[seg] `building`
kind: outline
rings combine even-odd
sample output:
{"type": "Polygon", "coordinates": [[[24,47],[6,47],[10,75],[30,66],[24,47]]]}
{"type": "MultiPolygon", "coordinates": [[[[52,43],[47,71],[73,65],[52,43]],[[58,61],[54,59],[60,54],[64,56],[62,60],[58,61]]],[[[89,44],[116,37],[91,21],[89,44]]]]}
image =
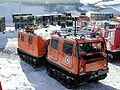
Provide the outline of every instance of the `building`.
{"type": "Polygon", "coordinates": [[[25,28],[25,26],[29,25],[33,25],[34,23],[34,16],[31,15],[33,14],[12,14],[13,22],[15,26],[15,29],[21,29],[25,28]]]}
{"type": "Polygon", "coordinates": [[[0,17],[0,32],[3,32],[5,29],[5,17],[0,17]]]}
{"type": "Polygon", "coordinates": [[[114,18],[114,17],[113,13],[91,13],[91,19],[99,21],[104,20],[108,20],[114,18]]]}

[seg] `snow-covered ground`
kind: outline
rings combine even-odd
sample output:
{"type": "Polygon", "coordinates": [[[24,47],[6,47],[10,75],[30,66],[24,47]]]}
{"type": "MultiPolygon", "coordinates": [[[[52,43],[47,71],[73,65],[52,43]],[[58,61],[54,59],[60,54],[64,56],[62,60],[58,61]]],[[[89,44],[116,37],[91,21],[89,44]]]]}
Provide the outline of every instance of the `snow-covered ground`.
{"type": "MultiPolygon", "coordinates": [[[[48,76],[44,68],[41,68],[37,70],[34,70],[31,66],[20,60],[20,58],[18,57],[16,49],[17,49],[17,31],[11,32],[10,31],[10,27],[9,30],[7,29],[5,34],[0,33],[0,82],[1,80],[3,90],[69,90],[63,86],[57,81],[48,76]]],[[[109,70],[110,68],[108,75],[106,79],[102,80],[97,83],[87,83],[79,87],[75,88],[75,90],[118,90],[118,89],[120,90],[120,62],[119,60],[112,63],[109,63],[109,70]]]]}

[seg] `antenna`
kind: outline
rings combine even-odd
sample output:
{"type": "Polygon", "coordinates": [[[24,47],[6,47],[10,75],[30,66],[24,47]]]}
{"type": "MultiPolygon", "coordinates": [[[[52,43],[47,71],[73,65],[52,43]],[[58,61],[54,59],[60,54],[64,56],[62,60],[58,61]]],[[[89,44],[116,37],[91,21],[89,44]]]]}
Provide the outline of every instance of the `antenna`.
{"type": "Polygon", "coordinates": [[[76,24],[77,20],[77,17],[74,17],[75,25],[74,36],[76,36],[76,30],[77,28],[76,26],[77,22],[76,24]]]}

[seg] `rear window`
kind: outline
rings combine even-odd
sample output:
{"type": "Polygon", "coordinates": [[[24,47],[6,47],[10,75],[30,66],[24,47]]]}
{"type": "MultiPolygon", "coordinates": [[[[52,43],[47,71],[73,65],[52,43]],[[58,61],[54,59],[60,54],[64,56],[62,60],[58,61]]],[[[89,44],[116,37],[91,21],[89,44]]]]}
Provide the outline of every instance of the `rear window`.
{"type": "Polygon", "coordinates": [[[58,40],[56,39],[52,39],[51,46],[53,49],[57,49],[58,47],[58,40]]]}
{"type": "Polygon", "coordinates": [[[63,46],[63,51],[65,54],[72,55],[72,52],[73,44],[69,43],[70,42],[65,42],[63,46]]]}

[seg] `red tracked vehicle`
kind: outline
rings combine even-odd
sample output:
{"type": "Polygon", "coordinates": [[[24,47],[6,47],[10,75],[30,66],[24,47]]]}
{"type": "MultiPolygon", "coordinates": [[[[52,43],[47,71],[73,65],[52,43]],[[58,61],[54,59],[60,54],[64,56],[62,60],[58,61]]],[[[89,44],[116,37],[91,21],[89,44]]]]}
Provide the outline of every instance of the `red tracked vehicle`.
{"type": "Polygon", "coordinates": [[[30,33],[22,32],[18,32],[18,48],[19,46],[18,51],[18,55],[19,55],[21,59],[30,64],[34,67],[37,67],[43,64],[45,59],[46,54],[46,50],[45,46],[47,45],[47,40],[44,39],[36,35],[30,33]]]}
{"type": "Polygon", "coordinates": [[[120,58],[119,53],[120,55],[120,42],[119,38],[120,34],[120,22],[119,24],[118,20],[114,20],[116,19],[113,20],[108,22],[108,21],[99,26],[94,27],[93,33],[94,32],[96,32],[101,34],[102,36],[102,38],[103,36],[106,42],[107,49],[108,59],[109,61],[113,61],[115,59],[120,58]]]}
{"type": "Polygon", "coordinates": [[[103,38],[90,34],[92,35],[86,35],[82,33],[81,35],[73,36],[65,36],[61,37],[57,36],[52,36],[50,40],[50,42],[48,46],[47,62],[47,66],[46,69],[48,74],[52,77],[56,79],[61,83],[68,88],[72,88],[80,84],[82,84],[88,81],[96,81],[104,79],[105,79],[106,75],[107,77],[108,69],[107,54],[105,53],[106,49],[106,47],[104,39],[103,38]]]}

